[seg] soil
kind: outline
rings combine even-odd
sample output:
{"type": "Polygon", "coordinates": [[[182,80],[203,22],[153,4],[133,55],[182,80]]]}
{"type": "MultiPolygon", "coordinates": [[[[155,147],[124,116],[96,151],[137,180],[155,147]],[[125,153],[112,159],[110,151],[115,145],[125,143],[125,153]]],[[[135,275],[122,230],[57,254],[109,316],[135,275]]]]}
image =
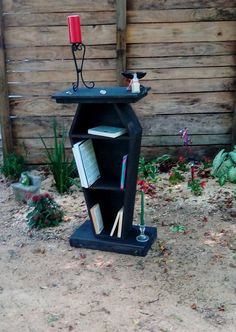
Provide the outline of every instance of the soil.
{"type": "MultiPolygon", "coordinates": [[[[29,230],[26,221],[28,206],[15,200],[10,185],[2,178],[0,184],[0,205],[1,211],[0,236],[0,332],[22,331],[27,332],[67,331],[104,332],[128,331],[157,332],[209,332],[213,331],[236,332],[236,213],[235,184],[226,184],[223,188],[213,179],[207,179],[207,184],[201,196],[194,196],[187,186],[189,174],[185,174],[186,180],[177,186],[169,185],[168,174],[162,174],[158,177],[155,197],[146,198],[145,220],[148,225],[157,227],[158,237],[148,254],[144,257],[70,247],[68,239],[75,229],[88,217],[82,192],[74,187],[68,195],[60,195],[56,193],[52,178],[41,174],[43,179],[41,191],[51,193],[65,213],[65,221],[57,227],[40,230],[29,230]]],[[[137,197],[133,223],[138,223],[139,202],[137,197]]]]}

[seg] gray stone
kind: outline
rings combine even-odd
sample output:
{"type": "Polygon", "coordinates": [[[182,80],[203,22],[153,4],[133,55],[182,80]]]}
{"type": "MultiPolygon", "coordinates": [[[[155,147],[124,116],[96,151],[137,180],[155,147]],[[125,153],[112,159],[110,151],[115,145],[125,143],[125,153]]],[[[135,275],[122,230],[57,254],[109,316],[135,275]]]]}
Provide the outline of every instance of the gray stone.
{"type": "Polygon", "coordinates": [[[41,178],[40,176],[36,176],[29,173],[27,173],[30,179],[32,184],[30,185],[24,185],[21,183],[20,182],[14,183],[10,186],[12,187],[15,198],[18,201],[27,202],[28,200],[32,198],[32,196],[37,195],[40,193],[41,178]]]}

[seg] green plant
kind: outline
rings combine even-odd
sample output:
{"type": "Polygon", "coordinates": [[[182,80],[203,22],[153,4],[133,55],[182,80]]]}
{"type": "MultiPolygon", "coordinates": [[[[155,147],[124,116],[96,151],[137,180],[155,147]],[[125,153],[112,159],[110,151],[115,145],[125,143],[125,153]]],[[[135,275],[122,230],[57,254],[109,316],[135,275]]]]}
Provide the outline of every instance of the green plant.
{"type": "Polygon", "coordinates": [[[180,156],[177,162],[177,170],[183,171],[184,172],[188,171],[189,167],[188,168],[187,163],[186,158],[185,158],[182,156],[180,156]]]}
{"type": "Polygon", "coordinates": [[[63,217],[63,213],[60,208],[59,206],[50,195],[46,193],[47,194],[36,195],[32,197],[30,203],[30,207],[33,208],[26,216],[28,225],[31,228],[41,229],[42,228],[56,226],[61,222],[63,217]]]}
{"type": "Polygon", "coordinates": [[[176,163],[174,162],[169,154],[165,154],[155,159],[155,161],[158,166],[159,171],[162,172],[168,172],[176,163]]]}
{"type": "Polygon", "coordinates": [[[228,181],[234,183],[236,183],[236,145],[233,150],[230,152],[225,152],[225,149],[220,150],[217,154],[213,160],[212,165],[212,170],[211,174],[216,178],[217,178],[220,185],[223,186],[227,180],[228,181]]]}
{"type": "Polygon", "coordinates": [[[71,162],[66,156],[65,149],[65,133],[63,129],[60,140],[58,137],[58,133],[56,121],[53,121],[54,146],[52,150],[47,147],[45,142],[43,138],[41,137],[42,142],[44,146],[47,160],[49,168],[53,175],[57,191],[61,194],[68,191],[71,185],[77,183],[73,180],[73,176],[76,168],[74,158],[71,162]]]}
{"type": "Polygon", "coordinates": [[[202,163],[203,167],[203,169],[208,169],[212,167],[212,160],[206,157],[203,157],[202,163]]]}
{"type": "Polygon", "coordinates": [[[0,168],[0,172],[7,178],[11,180],[18,180],[21,174],[24,170],[25,165],[25,161],[24,157],[15,153],[11,153],[7,155],[6,155],[4,159],[3,164],[0,168]]]}
{"type": "Polygon", "coordinates": [[[189,182],[188,181],[188,186],[191,190],[191,191],[194,195],[199,196],[202,194],[203,188],[204,188],[206,184],[205,181],[201,181],[198,179],[194,179],[189,182]]]}
{"type": "Polygon", "coordinates": [[[170,172],[169,180],[170,184],[175,185],[183,181],[184,181],[184,176],[180,174],[180,172],[176,169],[172,169],[171,174],[170,172]]]}
{"type": "Polygon", "coordinates": [[[174,225],[170,227],[170,229],[173,233],[184,232],[186,231],[186,227],[182,225],[174,225]]]}
{"type": "Polygon", "coordinates": [[[158,174],[156,163],[156,160],[154,160],[147,162],[144,157],[140,157],[139,162],[138,173],[138,177],[141,179],[147,179],[150,181],[155,181],[158,174]]]}

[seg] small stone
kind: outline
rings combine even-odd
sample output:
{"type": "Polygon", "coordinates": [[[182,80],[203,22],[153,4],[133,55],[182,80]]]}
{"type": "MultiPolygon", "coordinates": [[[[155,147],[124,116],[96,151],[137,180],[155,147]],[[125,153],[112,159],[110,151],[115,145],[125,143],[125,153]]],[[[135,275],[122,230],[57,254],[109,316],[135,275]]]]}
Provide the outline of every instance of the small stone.
{"type": "Polygon", "coordinates": [[[46,251],[45,248],[36,248],[31,251],[35,254],[45,254],[46,251]]]}
{"type": "Polygon", "coordinates": [[[229,209],[228,210],[228,211],[230,215],[232,218],[236,218],[236,208],[231,208],[229,209]]]}

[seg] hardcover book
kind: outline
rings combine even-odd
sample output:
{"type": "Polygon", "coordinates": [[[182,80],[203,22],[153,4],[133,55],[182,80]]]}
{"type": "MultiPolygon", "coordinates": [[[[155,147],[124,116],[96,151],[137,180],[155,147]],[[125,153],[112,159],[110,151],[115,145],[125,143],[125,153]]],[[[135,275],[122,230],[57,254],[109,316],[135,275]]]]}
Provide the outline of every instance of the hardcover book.
{"type": "Polygon", "coordinates": [[[122,135],[127,132],[126,128],[115,127],[111,126],[99,126],[95,127],[88,129],[88,133],[90,134],[107,137],[115,138],[122,135]]]}
{"type": "Polygon", "coordinates": [[[96,157],[92,141],[93,140],[90,139],[75,143],[72,149],[77,167],[81,183],[81,186],[87,188],[91,186],[94,182],[100,178],[100,173],[96,158],[96,157]]]}
{"type": "Polygon", "coordinates": [[[95,232],[96,234],[100,234],[102,231],[104,227],[103,221],[99,204],[97,203],[90,209],[92,220],[94,227],[95,232]]]}

